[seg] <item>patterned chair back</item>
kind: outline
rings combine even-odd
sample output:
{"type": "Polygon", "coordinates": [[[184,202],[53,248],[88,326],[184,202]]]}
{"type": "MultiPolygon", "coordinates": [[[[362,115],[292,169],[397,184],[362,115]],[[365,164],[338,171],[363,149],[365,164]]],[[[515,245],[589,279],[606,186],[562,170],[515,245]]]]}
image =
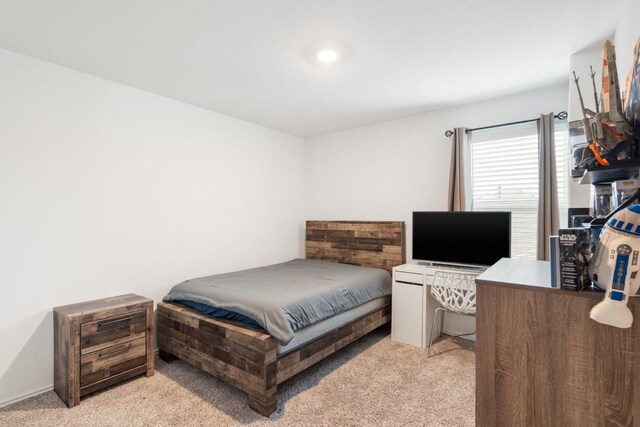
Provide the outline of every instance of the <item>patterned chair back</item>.
{"type": "Polygon", "coordinates": [[[480,273],[455,272],[445,271],[437,271],[434,275],[434,281],[431,287],[431,293],[436,300],[446,309],[455,312],[474,315],[476,311],[475,301],[476,291],[475,279],[480,273]]]}

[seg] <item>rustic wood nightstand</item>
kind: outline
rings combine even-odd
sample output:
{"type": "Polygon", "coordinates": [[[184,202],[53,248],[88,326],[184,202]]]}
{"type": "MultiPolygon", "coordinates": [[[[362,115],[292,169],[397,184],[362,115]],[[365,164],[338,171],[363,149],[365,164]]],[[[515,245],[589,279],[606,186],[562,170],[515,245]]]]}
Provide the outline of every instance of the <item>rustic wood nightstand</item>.
{"type": "Polygon", "coordinates": [[[154,371],[153,322],[153,301],[134,294],[123,295],[54,308],[54,390],[70,408],[80,403],[80,397],[140,374],[145,373],[147,377],[152,376],[154,371]]]}

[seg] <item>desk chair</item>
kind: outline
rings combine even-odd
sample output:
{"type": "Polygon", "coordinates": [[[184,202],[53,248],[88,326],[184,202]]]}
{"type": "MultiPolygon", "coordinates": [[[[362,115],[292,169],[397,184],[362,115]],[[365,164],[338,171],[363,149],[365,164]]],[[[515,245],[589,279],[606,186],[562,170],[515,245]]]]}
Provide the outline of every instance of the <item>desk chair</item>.
{"type": "MultiPolygon", "coordinates": [[[[435,309],[428,349],[428,357],[431,357],[431,349],[433,341],[433,336],[436,326],[438,313],[442,312],[442,321],[444,321],[444,313],[447,312],[475,317],[476,309],[475,301],[476,293],[475,278],[481,273],[477,272],[465,272],[435,271],[433,284],[431,287],[431,295],[443,306],[435,309]]],[[[475,331],[468,334],[461,334],[455,336],[463,336],[475,334],[475,331]]],[[[442,322],[438,336],[442,335],[442,322]]]]}

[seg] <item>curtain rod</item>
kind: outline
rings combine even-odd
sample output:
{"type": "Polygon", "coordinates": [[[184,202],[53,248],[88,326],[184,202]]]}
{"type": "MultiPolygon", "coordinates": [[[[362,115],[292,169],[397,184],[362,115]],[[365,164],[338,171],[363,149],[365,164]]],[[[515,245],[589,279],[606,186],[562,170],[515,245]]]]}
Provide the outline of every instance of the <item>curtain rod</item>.
{"type": "MultiPolygon", "coordinates": [[[[468,129],[465,130],[465,133],[469,133],[475,131],[488,129],[507,126],[521,124],[540,120],[537,117],[536,119],[532,119],[519,121],[500,124],[481,127],[468,129]]],[[[567,119],[568,115],[566,111],[562,111],[557,114],[553,117],[559,120],[563,120],[567,119]]],[[[451,137],[454,131],[448,130],[444,133],[446,137],[451,137]]]]}

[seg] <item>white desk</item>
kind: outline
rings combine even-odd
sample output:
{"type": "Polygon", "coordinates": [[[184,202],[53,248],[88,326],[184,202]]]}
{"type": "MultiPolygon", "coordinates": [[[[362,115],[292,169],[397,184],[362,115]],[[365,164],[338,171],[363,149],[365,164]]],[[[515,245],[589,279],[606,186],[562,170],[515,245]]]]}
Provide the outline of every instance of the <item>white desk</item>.
{"type": "MultiPolygon", "coordinates": [[[[393,340],[424,348],[428,346],[429,337],[433,324],[434,312],[440,305],[431,294],[429,286],[433,284],[433,278],[436,271],[460,272],[460,269],[411,263],[398,266],[393,269],[392,308],[392,326],[391,336],[393,340]]],[[[475,328],[475,318],[466,316],[447,316],[441,330],[445,333],[455,335],[473,332],[475,328]]],[[[440,331],[441,325],[436,325],[436,331],[440,331]]]]}

